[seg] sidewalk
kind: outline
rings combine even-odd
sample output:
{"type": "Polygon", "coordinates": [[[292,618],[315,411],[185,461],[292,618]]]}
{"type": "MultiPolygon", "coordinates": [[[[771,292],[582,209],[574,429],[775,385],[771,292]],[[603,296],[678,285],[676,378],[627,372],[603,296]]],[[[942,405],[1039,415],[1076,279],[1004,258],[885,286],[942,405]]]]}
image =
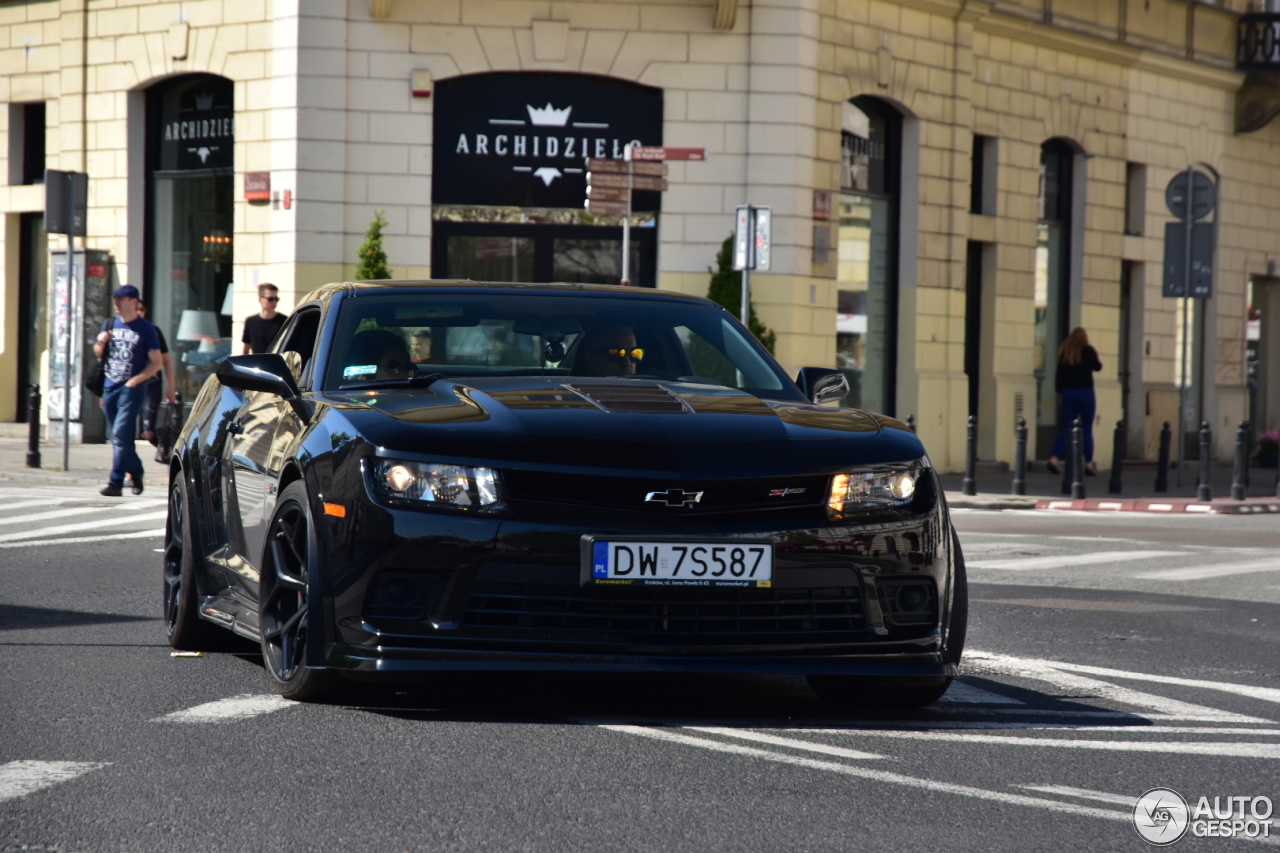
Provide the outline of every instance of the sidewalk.
{"type": "Polygon", "coordinates": [[[995,465],[981,465],[975,479],[978,495],[963,495],[963,474],[945,474],[940,476],[949,505],[954,508],[995,509],[1059,509],[1177,513],[1214,513],[1229,514],[1280,513],[1280,501],[1277,497],[1276,469],[1251,468],[1245,501],[1230,500],[1233,469],[1228,465],[1211,465],[1210,470],[1211,502],[1197,500],[1198,462],[1191,461],[1184,473],[1183,485],[1178,487],[1176,467],[1169,470],[1167,492],[1155,491],[1156,466],[1150,462],[1125,463],[1122,469],[1122,487],[1119,494],[1109,494],[1110,470],[1100,470],[1097,476],[1084,478],[1087,500],[1074,500],[1062,491],[1062,476],[1049,473],[1042,462],[1029,463],[1025,496],[1012,495],[1012,472],[995,471],[995,465]]]}
{"type": "MultiPolygon", "coordinates": [[[[39,448],[42,468],[31,468],[26,466],[27,440],[13,436],[0,436],[0,481],[95,486],[106,484],[112,463],[113,450],[111,444],[71,444],[69,448],[69,470],[62,471],[62,447],[60,443],[42,442],[39,448]]],[[[155,447],[145,440],[138,440],[135,446],[144,466],[144,480],[146,487],[164,493],[168,485],[168,467],[154,461],[155,447]]]]}

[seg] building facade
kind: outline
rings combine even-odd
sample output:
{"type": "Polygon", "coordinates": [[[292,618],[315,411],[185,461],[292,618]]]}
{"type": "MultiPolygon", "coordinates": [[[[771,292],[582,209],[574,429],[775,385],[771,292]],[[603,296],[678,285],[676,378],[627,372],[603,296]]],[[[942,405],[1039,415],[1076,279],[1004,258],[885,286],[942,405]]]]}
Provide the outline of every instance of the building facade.
{"type": "Polygon", "coordinates": [[[1251,417],[1257,430],[1280,426],[1280,370],[1274,369],[1280,324],[1280,162],[1264,84],[1238,69],[1245,0],[1110,2],[1099,0],[600,0],[196,0],[192,2],[45,0],[0,4],[0,156],[4,302],[0,338],[0,420],[24,419],[27,384],[49,385],[60,295],[54,275],[66,238],[43,233],[44,168],[89,173],[86,249],[110,255],[102,282],[137,283],[170,341],[187,400],[226,352],[239,351],[240,321],[257,309],[256,284],[276,283],[286,311],[318,285],[352,276],[366,228],[379,210],[388,222],[384,244],[395,277],[616,281],[621,274],[621,219],[583,211],[584,156],[618,157],[628,143],[705,147],[706,161],[670,163],[668,192],[637,194],[631,220],[632,283],[703,294],[739,203],[773,208],[772,268],[752,275],[753,300],[785,367],[840,366],[852,380],[851,404],[913,418],[940,470],[961,468],[968,416],[980,418],[979,458],[1011,461],[1018,417],[1029,423],[1032,456],[1045,459],[1060,418],[1052,386],[1057,347],[1071,327],[1085,326],[1105,368],[1098,376],[1098,463],[1109,465],[1111,426],[1123,417],[1129,457],[1153,457],[1161,424],[1209,420],[1226,455],[1238,421],[1251,417]],[[1167,183],[1190,168],[1216,193],[1209,225],[1212,298],[1186,301],[1162,295],[1167,183]]]}

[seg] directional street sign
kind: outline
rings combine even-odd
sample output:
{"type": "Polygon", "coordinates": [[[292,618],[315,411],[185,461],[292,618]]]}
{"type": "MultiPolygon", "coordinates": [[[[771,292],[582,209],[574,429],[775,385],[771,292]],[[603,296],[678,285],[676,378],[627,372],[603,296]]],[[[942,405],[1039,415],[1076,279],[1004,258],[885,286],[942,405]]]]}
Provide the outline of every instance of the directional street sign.
{"type": "Polygon", "coordinates": [[[653,146],[631,146],[630,151],[632,160],[643,161],[688,160],[701,161],[706,159],[705,148],[653,146]]]}
{"type": "Polygon", "coordinates": [[[655,162],[632,162],[632,168],[633,174],[640,175],[662,177],[668,175],[668,168],[665,163],[655,162]]]}
{"type": "Polygon", "coordinates": [[[666,178],[637,175],[632,178],[632,188],[636,190],[649,191],[665,191],[669,188],[666,178]]]}
{"type": "Polygon", "coordinates": [[[588,185],[588,199],[591,201],[604,201],[625,202],[629,200],[630,196],[630,190],[623,188],[619,188],[588,185]]]}
{"type": "Polygon", "coordinates": [[[630,184],[630,177],[625,174],[620,174],[609,172],[599,172],[589,171],[587,175],[587,182],[590,187],[602,187],[629,188],[630,184]]]}
{"type": "Polygon", "coordinates": [[[618,159],[592,158],[588,158],[586,164],[587,172],[607,172],[625,174],[629,172],[627,161],[618,159]]]}
{"type": "Polygon", "coordinates": [[[629,212],[630,206],[629,202],[607,201],[600,201],[592,199],[586,203],[586,209],[593,214],[602,215],[609,215],[626,216],[629,212]]]}

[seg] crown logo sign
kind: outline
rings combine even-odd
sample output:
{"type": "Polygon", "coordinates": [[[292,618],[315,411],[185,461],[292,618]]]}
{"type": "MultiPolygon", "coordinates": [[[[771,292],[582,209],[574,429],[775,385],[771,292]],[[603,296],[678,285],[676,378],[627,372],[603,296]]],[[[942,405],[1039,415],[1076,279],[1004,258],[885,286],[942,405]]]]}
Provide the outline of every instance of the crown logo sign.
{"type": "Polygon", "coordinates": [[[527,108],[531,123],[536,126],[566,126],[572,107],[557,110],[548,102],[545,108],[536,108],[527,104],[527,108]]]}
{"type": "Polygon", "coordinates": [[[197,94],[195,99],[197,108],[199,110],[208,110],[212,108],[214,95],[210,92],[205,94],[197,94]]]}

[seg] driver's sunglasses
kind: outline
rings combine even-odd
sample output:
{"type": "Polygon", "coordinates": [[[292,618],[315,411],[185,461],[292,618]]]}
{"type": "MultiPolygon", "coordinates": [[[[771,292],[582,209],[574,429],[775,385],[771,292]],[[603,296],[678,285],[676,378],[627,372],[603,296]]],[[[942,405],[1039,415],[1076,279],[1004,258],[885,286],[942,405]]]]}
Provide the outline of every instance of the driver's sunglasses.
{"type": "Polygon", "coordinates": [[[272,296],[274,297],[262,297],[265,301],[272,302],[279,302],[279,297],[272,296]]]}
{"type": "Polygon", "coordinates": [[[629,349],[623,348],[608,348],[597,351],[616,359],[625,359],[629,358],[637,362],[643,360],[645,351],[641,348],[633,348],[629,349]]]}

